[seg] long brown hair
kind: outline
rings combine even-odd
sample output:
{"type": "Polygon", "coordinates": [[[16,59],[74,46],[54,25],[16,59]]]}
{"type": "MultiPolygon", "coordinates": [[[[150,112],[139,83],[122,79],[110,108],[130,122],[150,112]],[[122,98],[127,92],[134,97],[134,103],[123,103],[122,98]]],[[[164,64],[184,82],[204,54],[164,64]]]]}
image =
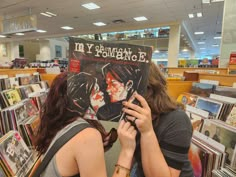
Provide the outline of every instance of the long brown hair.
{"type": "Polygon", "coordinates": [[[145,96],[146,100],[147,101],[152,112],[153,118],[154,119],[158,119],[160,116],[160,114],[169,112],[176,109],[177,107],[176,102],[172,99],[170,97],[167,92],[167,82],[164,76],[160,70],[159,69],[157,65],[152,62],[151,61],[150,68],[148,82],[147,88],[147,92],[145,96]]]}
{"type": "MultiPolygon", "coordinates": [[[[69,111],[68,110],[69,97],[67,95],[67,78],[68,74],[67,72],[63,72],[57,76],[56,77],[53,81],[50,88],[47,98],[40,112],[40,123],[36,138],[36,140],[34,144],[37,151],[41,154],[45,153],[47,150],[52,140],[57,133],[57,132],[70,123],[83,116],[84,113],[79,113],[81,114],[71,112],[69,111]]],[[[86,120],[91,126],[97,129],[101,133],[103,140],[108,134],[104,128],[99,121],[93,120],[86,120]]]]}

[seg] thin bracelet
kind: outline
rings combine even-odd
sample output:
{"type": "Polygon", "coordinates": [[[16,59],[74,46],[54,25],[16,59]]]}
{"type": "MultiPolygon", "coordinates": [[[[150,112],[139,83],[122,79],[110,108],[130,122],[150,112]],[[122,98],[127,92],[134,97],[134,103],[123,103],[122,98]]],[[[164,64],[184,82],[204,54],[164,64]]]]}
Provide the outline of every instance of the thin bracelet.
{"type": "Polygon", "coordinates": [[[127,171],[126,172],[126,177],[130,177],[130,169],[118,164],[115,164],[115,167],[117,167],[116,174],[119,174],[120,169],[127,171]]]}

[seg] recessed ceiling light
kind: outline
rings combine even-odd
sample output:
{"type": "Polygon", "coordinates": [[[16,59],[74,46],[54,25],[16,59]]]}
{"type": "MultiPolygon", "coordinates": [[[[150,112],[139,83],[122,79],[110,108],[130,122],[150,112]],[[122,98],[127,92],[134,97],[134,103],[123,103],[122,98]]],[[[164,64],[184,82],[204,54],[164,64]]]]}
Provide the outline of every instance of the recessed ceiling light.
{"type": "Polygon", "coordinates": [[[7,36],[1,35],[0,34],[0,38],[5,38],[7,36]]]}
{"type": "Polygon", "coordinates": [[[90,10],[92,10],[100,8],[101,7],[94,3],[88,3],[86,4],[82,4],[82,6],[90,10]]]}
{"type": "Polygon", "coordinates": [[[194,14],[188,14],[189,18],[194,18],[194,14]]]}
{"type": "Polygon", "coordinates": [[[205,44],[205,42],[198,42],[198,44],[205,44]]]}
{"type": "Polygon", "coordinates": [[[220,37],[214,37],[214,39],[221,39],[223,37],[218,36],[220,37]]]}
{"type": "Polygon", "coordinates": [[[155,50],[154,53],[160,53],[160,51],[159,50],[155,50]]]}
{"type": "Polygon", "coordinates": [[[23,33],[17,33],[14,35],[22,36],[26,34],[23,33]]]}
{"type": "Polygon", "coordinates": [[[139,21],[143,21],[148,20],[145,16],[141,16],[139,17],[135,17],[134,20],[139,21]]]}
{"type": "Polygon", "coordinates": [[[48,31],[42,30],[38,29],[40,30],[36,30],[36,32],[40,33],[44,33],[48,31]]]}
{"type": "Polygon", "coordinates": [[[220,45],[216,44],[211,45],[214,47],[218,47],[220,45]]]}
{"type": "Polygon", "coordinates": [[[100,26],[105,26],[106,24],[102,22],[97,22],[92,24],[95,24],[93,25],[100,26]]]}
{"type": "Polygon", "coordinates": [[[40,12],[41,15],[49,17],[52,17],[52,15],[42,12],[41,14],[40,12]]]}
{"type": "Polygon", "coordinates": [[[52,16],[57,16],[57,14],[50,12],[47,11],[46,14],[48,14],[52,16]]]}
{"type": "Polygon", "coordinates": [[[205,48],[200,48],[200,50],[203,50],[207,48],[205,48]]]}
{"type": "Polygon", "coordinates": [[[64,26],[60,28],[67,30],[71,30],[75,28],[68,26],[64,26]]]}
{"type": "Polygon", "coordinates": [[[202,12],[198,12],[197,15],[197,17],[202,17],[202,12]]]}
{"type": "Polygon", "coordinates": [[[196,32],[193,34],[198,35],[204,34],[204,32],[196,32]]]}

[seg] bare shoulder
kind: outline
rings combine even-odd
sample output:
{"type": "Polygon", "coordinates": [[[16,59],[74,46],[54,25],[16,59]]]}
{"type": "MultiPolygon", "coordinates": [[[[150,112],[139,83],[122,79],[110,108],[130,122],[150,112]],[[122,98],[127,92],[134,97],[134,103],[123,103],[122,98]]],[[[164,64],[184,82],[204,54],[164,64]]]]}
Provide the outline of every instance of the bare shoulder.
{"type": "Polygon", "coordinates": [[[80,149],[80,147],[83,148],[85,148],[89,146],[94,147],[92,146],[97,146],[101,144],[102,144],[102,138],[100,133],[97,129],[89,127],[81,131],[72,138],[71,141],[74,147],[76,147],[76,151],[80,149]]]}

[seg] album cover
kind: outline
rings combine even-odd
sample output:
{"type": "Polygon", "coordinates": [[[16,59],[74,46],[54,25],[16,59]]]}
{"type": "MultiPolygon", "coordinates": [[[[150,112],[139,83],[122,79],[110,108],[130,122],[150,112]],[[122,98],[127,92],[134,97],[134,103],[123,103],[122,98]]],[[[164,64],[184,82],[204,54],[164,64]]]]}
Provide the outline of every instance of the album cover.
{"type": "Polygon", "coordinates": [[[3,92],[7,101],[8,105],[11,106],[21,101],[21,99],[20,95],[18,91],[14,89],[10,90],[7,90],[3,92]]]}
{"type": "Polygon", "coordinates": [[[14,131],[9,131],[8,133],[4,135],[4,140],[0,142],[0,153],[4,162],[14,176],[21,177],[25,177],[28,172],[32,166],[34,162],[34,161],[31,150],[28,148],[19,133],[20,132],[14,131]]]}
{"type": "Polygon", "coordinates": [[[69,51],[70,55],[69,58],[69,75],[67,81],[68,82],[67,89],[68,94],[71,98],[69,105],[69,110],[72,112],[76,112],[82,114],[86,111],[84,118],[114,121],[118,121],[126,116],[121,112],[123,107],[122,102],[125,100],[129,100],[132,96],[136,92],[142,95],[145,93],[147,86],[148,76],[152,53],[151,47],[120,43],[113,43],[101,41],[87,40],[76,38],[70,38],[69,51]]]}
{"type": "Polygon", "coordinates": [[[196,95],[185,92],[181,94],[180,94],[177,99],[177,102],[181,103],[185,105],[189,105],[194,107],[198,96],[196,95]]]}
{"type": "Polygon", "coordinates": [[[195,107],[203,110],[209,112],[209,118],[216,119],[218,119],[218,117],[220,113],[222,107],[222,103],[221,103],[217,101],[212,100],[208,98],[206,98],[198,97],[195,107]]]}
{"type": "Polygon", "coordinates": [[[199,96],[205,97],[209,97],[210,94],[213,93],[214,90],[216,86],[213,84],[203,83],[193,82],[192,85],[192,89],[191,87],[190,93],[195,94],[199,96]]]}
{"type": "MultiPolygon", "coordinates": [[[[226,149],[227,156],[225,162],[231,166],[233,164],[235,164],[235,158],[233,158],[234,152],[236,149],[235,150],[236,140],[236,134],[235,129],[229,127],[220,122],[222,121],[218,120],[213,120],[205,119],[202,127],[200,131],[202,133],[220,143],[224,145],[226,149]]],[[[232,166],[233,169],[236,169],[234,168],[236,167],[232,166]]]]}
{"type": "Polygon", "coordinates": [[[236,106],[235,104],[228,116],[226,120],[226,124],[227,123],[235,127],[236,127],[236,106]]]}
{"type": "Polygon", "coordinates": [[[214,90],[214,92],[215,94],[229,97],[236,98],[236,88],[224,86],[216,86],[214,90]]]}

